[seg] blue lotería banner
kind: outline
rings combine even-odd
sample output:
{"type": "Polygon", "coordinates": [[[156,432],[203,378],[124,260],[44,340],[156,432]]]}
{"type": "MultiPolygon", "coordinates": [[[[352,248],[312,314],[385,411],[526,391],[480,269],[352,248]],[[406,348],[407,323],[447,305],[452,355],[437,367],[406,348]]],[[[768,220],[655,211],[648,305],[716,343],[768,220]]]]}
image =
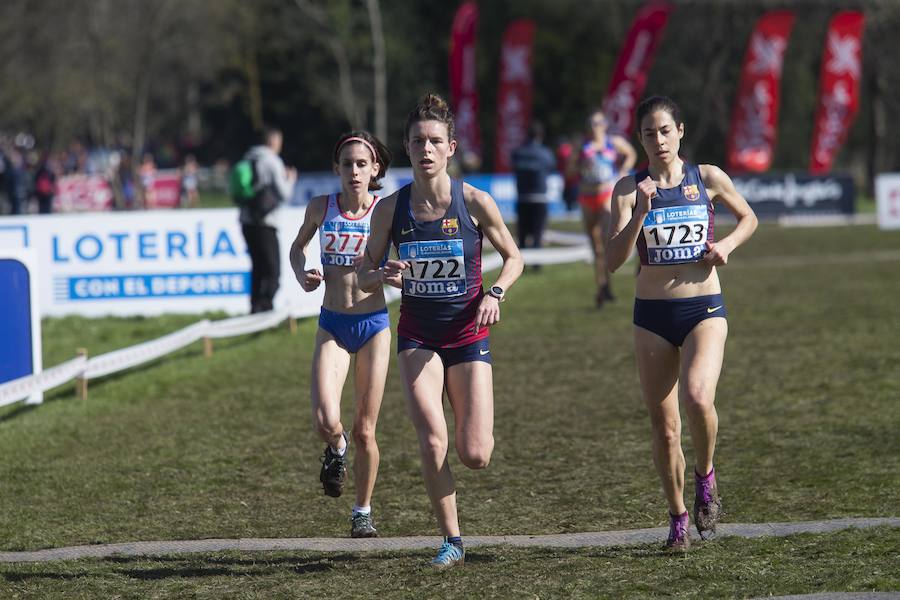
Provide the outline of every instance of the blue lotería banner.
{"type": "MultiPolygon", "coordinates": [[[[30,252],[19,250],[1,250],[0,255],[0,288],[3,292],[0,297],[0,383],[2,383],[40,372],[41,368],[41,353],[40,322],[35,279],[31,271],[33,262],[30,252]]],[[[36,395],[29,401],[40,402],[42,396],[36,395]]]]}

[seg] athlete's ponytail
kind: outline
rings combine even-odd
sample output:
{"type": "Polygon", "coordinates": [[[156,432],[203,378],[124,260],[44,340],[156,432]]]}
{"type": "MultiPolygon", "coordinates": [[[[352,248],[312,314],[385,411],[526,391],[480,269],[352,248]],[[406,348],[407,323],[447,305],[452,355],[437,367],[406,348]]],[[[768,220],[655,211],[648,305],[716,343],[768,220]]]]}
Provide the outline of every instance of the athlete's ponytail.
{"type": "Polygon", "coordinates": [[[415,108],[409,114],[404,129],[404,141],[408,141],[409,137],[409,132],[413,124],[422,121],[437,121],[445,124],[448,132],[448,140],[455,140],[455,128],[454,117],[447,102],[441,97],[436,94],[428,93],[421,98],[415,108]]]}

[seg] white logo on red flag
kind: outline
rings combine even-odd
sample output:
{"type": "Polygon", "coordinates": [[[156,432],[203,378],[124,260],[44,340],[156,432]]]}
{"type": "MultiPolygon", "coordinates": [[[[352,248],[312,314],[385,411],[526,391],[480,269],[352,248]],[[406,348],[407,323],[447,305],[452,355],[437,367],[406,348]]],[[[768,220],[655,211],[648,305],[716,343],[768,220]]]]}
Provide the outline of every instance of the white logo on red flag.
{"type": "Polygon", "coordinates": [[[784,54],[795,16],[789,11],[770,11],[760,18],[750,39],[744,61],[741,79],[735,103],[728,145],[728,170],[761,172],[767,170],[771,164],[776,137],[780,97],[780,87],[784,54]]]}
{"type": "Polygon", "coordinates": [[[519,45],[517,46],[507,46],[503,48],[502,55],[502,64],[501,75],[504,81],[512,82],[515,81],[530,82],[532,77],[530,61],[531,55],[531,48],[526,46],[519,45]]]}
{"type": "Polygon", "coordinates": [[[754,35],[751,44],[750,52],[752,57],[748,67],[753,73],[761,75],[767,75],[780,76],[783,64],[783,56],[787,43],[786,38],[776,37],[767,37],[764,35],[754,35]]]}
{"type": "Polygon", "coordinates": [[[859,77],[861,59],[860,52],[860,40],[851,36],[841,37],[838,33],[834,32],[829,34],[827,43],[831,57],[826,64],[826,69],[830,72],[836,75],[848,74],[854,77],[859,77]]]}
{"type": "Polygon", "coordinates": [[[532,82],[532,44],[535,24],[529,20],[518,20],[509,24],[504,34],[501,56],[497,102],[496,140],[494,160],[494,172],[511,172],[511,156],[514,149],[522,145],[526,141],[528,127],[531,120],[533,91],[532,82]]]}
{"type": "Polygon", "coordinates": [[[603,104],[603,109],[606,114],[612,132],[621,134],[632,130],[633,113],[641,94],[643,94],[653,57],[661,39],[671,8],[667,1],[650,1],[638,12],[625,39],[612,75],[603,104]]]}
{"type": "Polygon", "coordinates": [[[819,95],[810,154],[810,173],[823,174],[830,172],[834,160],[848,133],[857,111],[859,102],[859,90],[862,56],[862,35],[864,23],[863,13],[856,11],[841,11],[831,19],[824,47],[820,78],[819,95]]]}
{"type": "Polygon", "coordinates": [[[452,25],[449,63],[451,98],[451,105],[456,115],[456,135],[464,157],[470,156],[480,163],[481,153],[481,141],[478,126],[478,105],[476,67],[476,31],[479,15],[476,3],[472,1],[463,3],[457,11],[452,25]]]}

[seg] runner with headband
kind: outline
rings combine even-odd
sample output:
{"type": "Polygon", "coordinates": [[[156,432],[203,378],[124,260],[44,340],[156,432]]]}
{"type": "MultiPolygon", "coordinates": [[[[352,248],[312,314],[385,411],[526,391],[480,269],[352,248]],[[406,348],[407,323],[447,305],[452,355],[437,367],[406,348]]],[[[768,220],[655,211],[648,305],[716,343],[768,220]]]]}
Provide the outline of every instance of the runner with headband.
{"type": "Polygon", "coordinates": [[[358,285],[356,265],[369,237],[371,217],[379,198],[370,192],[381,188],[379,181],[385,174],[391,161],[391,154],[376,137],[364,131],[355,131],[341,136],[333,150],[333,170],[340,178],[342,192],[313,198],[306,209],[304,220],[290,251],[291,263],[296,277],[304,291],[311,292],[325,282],[325,293],[320,315],[312,366],[311,398],[315,427],[326,444],[320,476],[325,495],[336,497],[341,496],[346,478],[347,449],[351,439],[341,421],[341,396],[352,358],[355,354],[355,388],[356,410],[351,433],[355,448],[354,471],[356,502],[351,515],[351,537],[377,537],[377,532],[371,510],[371,501],[379,464],[379,452],[375,437],[376,424],[382,400],[390,353],[390,324],[382,289],[365,292],[358,285]],[[305,250],[318,229],[323,269],[307,268],[305,250]]]}

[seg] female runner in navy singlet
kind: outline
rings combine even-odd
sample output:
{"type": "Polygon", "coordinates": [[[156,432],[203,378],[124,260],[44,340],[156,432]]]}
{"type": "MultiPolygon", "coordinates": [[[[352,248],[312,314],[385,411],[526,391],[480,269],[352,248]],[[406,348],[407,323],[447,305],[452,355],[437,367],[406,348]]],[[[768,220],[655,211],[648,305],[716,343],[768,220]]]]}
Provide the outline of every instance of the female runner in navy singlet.
{"type": "Polygon", "coordinates": [[[431,564],[436,568],[447,568],[464,563],[464,553],[458,520],[454,479],[448,463],[448,432],[443,410],[443,392],[445,388],[455,417],[455,445],[462,463],[472,469],[487,467],[493,448],[493,388],[488,328],[500,321],[500,301],[524,269],[521,255],[491,196],[448,175],[447,166],[456,149],[453,117],[445,101],[436,95],[426,95],[409,115],[404,132],[404,145],[412,163],[414,181],[378,203],[372,219],[372,230],[360,270],[360,286],[373,292],[385,283],[402,289],[398,338],[398,360],[409,412],[418,436],[425,485],[445,541],[431,564]],[[494,285],[485,294],[481,276],[482,236],[486,236],[504,261],[494,285]],[[379,263],[392,241],[400,259],[379,263]]]}
{"type": "Polygon", "coordinates": [[[356,354],[355,373],[356,413],[351,431],[355,449],[354,471],[356,503],[351,514],[351,537],[376,537],[377,533],[371,513],[371,500],[379,463],[379,452],[375,437],[376,424],[382,400],[390,353],[390,325],[382,289],[365,292],[358,285],[356,267],[369,235],[371,217],[378,198],[370,192],[381,188],[378,181],[386,172],[391,160],[391,154],[377,138],[365,131],[356,131],[341,136],[333,150],[333,169],[340,178],[341,193],[314,197],[307,207],[304,220],[290,251],[291,263],[297,280],[305,291],[311,292],[325,281],[325,293],[320,315],[312,366],[311,402],[316,429],[326,444],[320,478],[326,496],[341,496],[346,475],[345,464],[349,438],[341,422],[340,402],[352,355],[356,354]],[[322,270],[307,268],[305,249],[319,230],[322,270]]]}
{"type": "Polygon", "coordinates": [[[666,546],[673,550],[685,550],[690,546],[689,517],[683,498],[685,461],[681,446],[681,424],[678,400],[684,403],[694,452],[695,496],[693,511],[695,524],[702,539],[712,534],[723,511],[712,464],[719,422],[714,403],[728,329],[717,268],[726,265],[732,252],[749,238],[757,227],[757,219],[745,199],[738,193],[728,175],[715,165],[690,165],[678,155],[684,128],[679,107],[668,97],[654,96],[642,101],[636,111],[639,139],[649,159],[648,169],[619,180],[613,192],[612,226],[608,249],[608,262],[611,272],[623,264],[636,244],[642,267],[637,277],[634,313],[634,341],[642,392],[651,420],[653,457],[670,511],[670,531],[666,546]],[[738,220],[735,229],[720,240],[714,238],[714,212],[716,204],[725,206],[738,220]]]}

